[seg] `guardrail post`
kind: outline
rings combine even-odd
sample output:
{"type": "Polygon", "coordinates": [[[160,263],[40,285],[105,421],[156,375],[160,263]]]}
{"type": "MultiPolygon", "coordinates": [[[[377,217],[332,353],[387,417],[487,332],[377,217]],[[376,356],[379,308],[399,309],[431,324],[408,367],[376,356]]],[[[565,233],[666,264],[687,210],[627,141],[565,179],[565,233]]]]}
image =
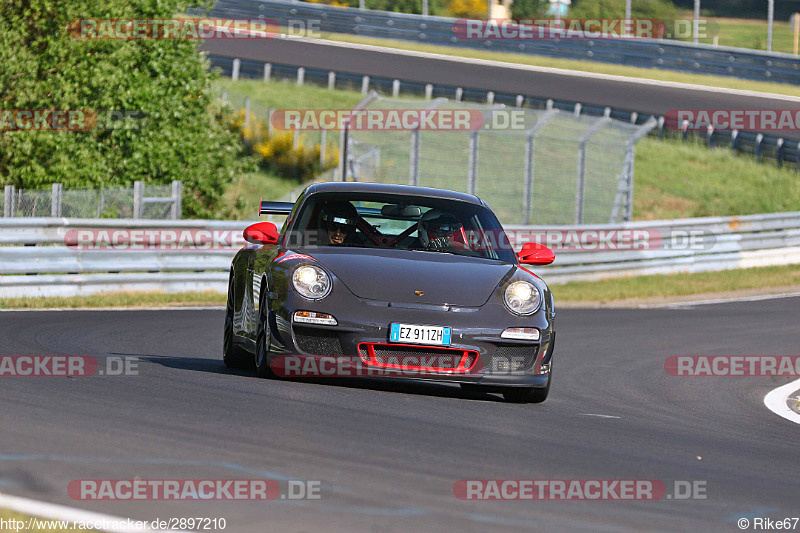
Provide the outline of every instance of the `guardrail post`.
{"type": "Polygon", "coordinates": [[[239,58],[235,58],[233,61],[232,66],[232,76],[231,74],[232,81],[238,81],[240,73],[241,60],[239,58]]]}
{"type": "Polygon", "coordinates": [[[368,76],[363,76],[362,81],[362,91],[361,89],[362,94],[366,94],[368,92],[369,88],[369,83],[370,77],[368,76]]]}
{"type": "Polygon", "coordinates": [[[429,83],[430,84],[426,84],[425,89],[425,97],[428,101],[432,99],[433,85],[429,83]]]}
{"type": "Polygon", "coordinates": [[[610,118],[611,112],[611,108],[609,107],[605,107],[604,110],[603,116],[606,118],[610,118]]]}
{"type": "Polygon", "coordinates": [[[335,71],[329,71],[328,76],[328,89],[332,91],[335,87],[336,75],[335,71]]]}
{"type": "Polygon", "coordinates": [[[269,82],[271,78],[271,70],[272,66],[271,63],[265,63],[264,66],[263,82],[267,83],[269,82]]]}
{"type": "Polygon", "coordinates": [[[297,85],[301,86],[304,84],[305,68],[303,67],[299,67],[297,71],[297,85]]]}
{"type": "Polygon", "coordinates": [[[139,219],[142,217],[143,197],[143,181],[135,181],[133,191],[133,219],[139,219]]]}
{"type": "Polygon", "coordinates": [[[492,91],[488,91],[487,94],[487,102],[490,106],[491,105],[494,103],[495,93],[492,91]]]}
{"type": "Polygon", "coordinates": [[[780,137],[777,141],[776,160],[778,166],[780,167],[783,165],[784,153],[785,152],[784,147],[784,139],[780,137]]]}
{"type": "Polygon", "coordinates": [[[516,98],[516,106],[517,108],[521,108],[524,101],[524,96],[522,95],[517,95],[516,98]]]}
{"type": "Polygon", "coordinates": [[[463,88],[459,87],[456,89],[455,100],[457,102],[461,102],[463,94],[463,88]]]}
{"type": "Polygon", "coordinates": [[[756,159],[759,163],[761,161],[762,149],[763,149],[762,144],[764,136],[763,134],[759,133],[756,138],[756,159]]]}
{"type": "Polygon", "coordinates": [[[58,183],[52,183],[51,204],[51,217],[61,217],[62,208],[62,184],[58,183]]]}
{"type": "Polygon", "coordinates": [[[418,127],[411,132],[411,143],[409,163],[409,185],[419,185],[419,167],[420,159],[421,137],[421,133],[418,127]]]}
{"type": "Polygon", "coordinates": [[[552,99],[548,99],[546,103],[546,110],[552,110],[554,106],[554,102],[552,99]]]}
{"type": "Polygon", "coordinates": [[[713,125],[709,125],[707,128],[707,143],[708,147],[713,147],[713,139],[714,129],[713,125]]]}
{"type": "Polygon", "coordinates": [[[731,146],[732,150],[737,151],[738,151],[739,145],[739,131],[735,129],[734,129],[731,134],[731,146]]]}
{"type": "Polygon", "coordinates": [[[582,108],[582,104],[580,103],[576,103],[574,107],[574,111],[573,113],[575,117],[579,117],[581,113],[582,108]]]}
{"type": "Polygon", "coordinates": [[[400,81],[396,79],[394,79],[392,85],[392,96],[396,98],[397,97],[399,96],[400,85],[400,81]]]}
{"type": "Polygon", "coordinates": [[[478,175],[478,160],[479,138],[479,131],[475,130],[470,134],[469,145],[468,170],[468,176],[467,193],[475,196],[476,192],[478,175]]]}
{"type": "Polygon", "coordinates": [[[14,186],[12,185],[5,185],[4,190],[4,217],[7,218],[13,217],[15,212],[14,199],[15,201],[14,186]]]}
{"type": "Polygon", "coordinates": [[[171,185],[172,191],[171,190],[172,202],[170,214],[171,219],[176,220],[181,219],[182,203],[182,181],[178,180],[173,180],[171,185]]]}

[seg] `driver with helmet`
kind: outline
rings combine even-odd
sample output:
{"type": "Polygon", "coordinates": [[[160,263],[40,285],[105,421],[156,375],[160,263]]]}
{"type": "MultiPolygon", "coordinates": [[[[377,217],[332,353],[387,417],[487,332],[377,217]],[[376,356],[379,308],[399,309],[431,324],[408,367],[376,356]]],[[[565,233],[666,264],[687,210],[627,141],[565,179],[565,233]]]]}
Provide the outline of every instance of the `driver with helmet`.
{"type": "Polygon", "coordinates": [[[349,202],[344,201],[340,202],[329,202],[324,205],[320,217],[320,229],[327,234],[327,240],[322,240],[328,244],[337,246],[356,243],[356,225],[358,218],[358,214],[356,208],[349,202]]]}
{"type": "Polygon", "coordinates": [[[457,232],[461,231],[462,225],[455,216],[449,213],[445,213],[435,209],[431,209],[422,216],[418,223],[418,235],[423,248],[429,250],[448,250],[452,249],[455,242],[453,238],[457,232]]]}

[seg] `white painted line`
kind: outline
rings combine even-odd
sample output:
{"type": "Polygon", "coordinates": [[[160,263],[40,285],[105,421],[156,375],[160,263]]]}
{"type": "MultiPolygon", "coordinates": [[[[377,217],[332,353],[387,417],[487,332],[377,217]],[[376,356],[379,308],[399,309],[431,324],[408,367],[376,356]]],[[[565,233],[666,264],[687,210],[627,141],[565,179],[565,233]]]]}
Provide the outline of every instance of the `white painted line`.
{"type": "Polygon", "coordinates": [[[764,399],[764,403],[768,409],[780,416],[795,423],[800,424],[800,415],[788,407],[787,402],[789,395],[800,389],[800,378],[790,383],[777,388],[766,395],[764,399]]]}
{"type": "Polygon", "coordinates": [[[130,522],[146,522],[131,519],[112,516],[79,509],[0,493],[0,508],[34,516],[38,518],[52,520],[69,521],[71,529],[73,522],[82,522],[96,524],[116,525],[116,527],[94,528],[111,533],[158,533],[165,530],[156,530],[148,528],[134,527],[130,526],[130,522]]]}
{"type": "Polygon", "coordinates": [[[643,304],[638,306],[638,308],[646,309],[649,308],[677,308],[702,305],[707,305],[728,303],[762,301],[766,300],[787,298],[794,297],[800,297],[800,292],[795,293],[785,293],[761,295],[755,296],[724,299],[717,299],[703,300],[684,302],[677,302],[658,304],[643,304]]]}
{"type": "Polygon", "coordinates": [[[0,312],[37,312],[60,311],[207,311],[212,310],[214,311],[225,310],[225,305],[218,306],[179,306],[171,307],[167,306],[159,307],[109,307],[87,308],[53,308],[31,309],[0,309],[0,312]]]}
{"type": "Polygon", "coordinates": [[[597,414],[585,413],[580,413],[577,415],[582,416],[587,416],[603,418],[610,419],[619,419],[622,417],[610,415],[597,414]]]}
{"type": "Polygon", "coordinates": [[[380,53],[430,59],[444,60],[457,63],[486,66],[525,71],[546,73],[581,78],[599,79],[643,85],[674,88],[723,94],[754,97],[800,103],[800,97],[779,94],[684,83],[597,73],[505,62],[501,61],[462,57],[444,54],[408,50],[364,44],[359,44],[304,37],[298,37],[294,41],[344,48],[370,51],[380,53]]]}

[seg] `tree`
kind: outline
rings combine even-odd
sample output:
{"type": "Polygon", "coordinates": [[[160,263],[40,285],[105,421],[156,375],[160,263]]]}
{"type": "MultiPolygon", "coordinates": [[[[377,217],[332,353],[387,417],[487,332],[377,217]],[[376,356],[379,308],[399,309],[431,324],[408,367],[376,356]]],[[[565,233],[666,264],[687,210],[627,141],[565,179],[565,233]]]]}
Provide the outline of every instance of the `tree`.
{"type": "Polygon", "coordinates": [[[91,186],[126,185],[138,180],[161,185],[178,178],[184,182],[184,215],[211,217],[227,183],[247,165],[239,139],[212,115],[211,74],[206,60],[197,52],[197,40],[81,40],[72,38],[66,29],[74,19],[105,18],[164,19],[186,11],[190,0],[5,0],[0,17],[0,110],[124,110],[140,112],[147,118],[127,123],[133,127],[73,132],[57,131],[0,131],[0,182],[30,189],[61,181],[65,186],[91,186]]]}

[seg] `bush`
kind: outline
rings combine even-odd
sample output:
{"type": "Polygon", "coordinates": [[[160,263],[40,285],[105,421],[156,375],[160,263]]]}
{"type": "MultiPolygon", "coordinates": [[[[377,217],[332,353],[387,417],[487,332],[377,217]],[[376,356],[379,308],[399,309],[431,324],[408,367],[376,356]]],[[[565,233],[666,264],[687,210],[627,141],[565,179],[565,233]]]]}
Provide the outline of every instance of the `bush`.
{"type": "Polygon", "coordinates": [[[488,13],[488,5],[486,0],[451,0],[447,8],[450,15],[457,18],[486,18],[488,13]]]}
{"type": "Polygon", "coordinates": [[[514,0],[511,6],[510,11],[511,18],[516,20],[537,18],[541,18],[547,16],[547,9],[550,3],[545,0],[514,0]]]}
{"type": "Polygon", "coordinates": [[[146,115],[146,120],[134,123],[140,128],[62,132],[36,131],[0,131],[0,182],[24,188],[39,188],[58,181],[67,187],[127,185],[138,179],[150,184],[167,184],[178,178],[184,183],[183,212],[188,217],[211,217],[217,215],[217,205],[228,181],[253,165],[243,156],[243,149],[236,135],[214,117],[209,65],[197,52],[196,40],[75,40],[66,32],[69,22],[78,18],[169,18],[188,9],[190,0],[68,0],[5,0],[0,18],[0,109],[62,109],[135,110],[146,115]]]}

